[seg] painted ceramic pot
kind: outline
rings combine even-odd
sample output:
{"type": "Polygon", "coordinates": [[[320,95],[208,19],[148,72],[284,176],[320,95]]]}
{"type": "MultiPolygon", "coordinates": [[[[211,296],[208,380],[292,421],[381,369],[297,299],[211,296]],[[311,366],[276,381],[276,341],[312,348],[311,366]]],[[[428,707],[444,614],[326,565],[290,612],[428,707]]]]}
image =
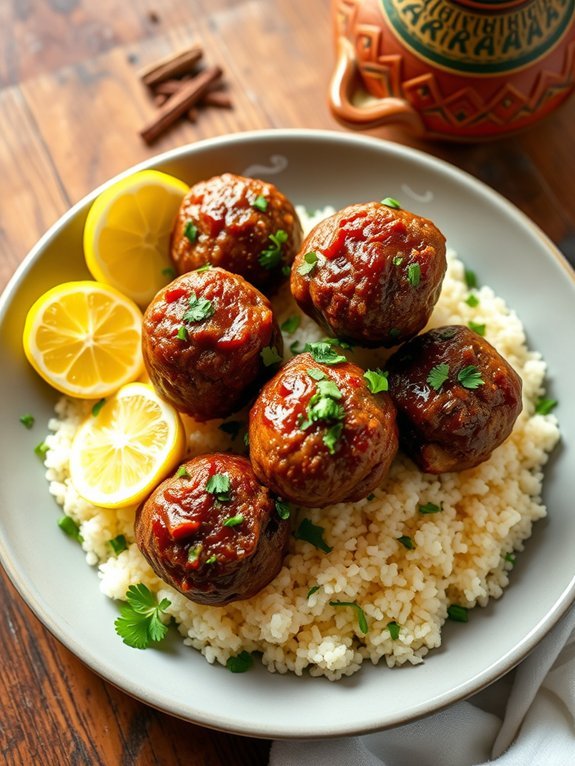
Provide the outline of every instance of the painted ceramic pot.
{"type": "Polygon", "coordinates": [[[494,137],[520,130],[548,114],[566,99],[575,86],[575,0],[331,0],[337,61],[328,96],[332,112],[345,126],[359,129],[398,123],[430,138],[473,140],[494,137]]]}

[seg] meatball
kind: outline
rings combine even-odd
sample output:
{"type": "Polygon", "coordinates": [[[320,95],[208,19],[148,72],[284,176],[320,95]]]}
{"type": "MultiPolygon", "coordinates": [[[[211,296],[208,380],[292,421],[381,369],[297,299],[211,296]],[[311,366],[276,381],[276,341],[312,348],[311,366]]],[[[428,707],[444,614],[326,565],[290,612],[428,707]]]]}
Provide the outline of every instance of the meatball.
{"type": "Polygon", "coordinates": [[[426,324],[438,299],[446,268],[445,238],[432,222],[407,211],[392,208],[378,201],[348,206],[315,226],[304,241],[295,259],[291,274],[291,291],[300,308],[327,329],[332,335],[364,345],[392,347],[416,335],[426,324]]]}
{"type": "Polygon", "coordinates": [[[282,336],[268,299],[240,276],[216,267],[180,276],[158,293],[144,313],[142,342],[144,361],[151,381],[158,393],[179,410],[199,420],[225,417],[248,403],[261,384],[274,371],[273,362],[279,361],[283,348],[282,336]]]}
{"type": "Polygon", "coordinates": [[[388,364],[390,393],[397,408],[400,439],[403,448],[423,471],[434,474],[471,468],[488,459],[494,449],[508,437],[522,408],[522,382],[520,377],[488,341],[466,327],[454,325],[431,330],[409,341],[390,357],[388,364]]]}
{"type": "Polygon", "coordinates": [[[360,367],[346,362],[333,366],[316,362],[310,353],[304,353],[293,358],[263,388],[251,409],[249,419],[250,457],[256,476],[281,497],[304,506],[320,507],[339,502],[358,500],[366,496],[384,480],[398,447],[395,410],[388,394],[371,394],[360,367]]]}
{"type": "Polygon", "coordinates": [[[281,568],[290,530],[289,522],[280,518],[269,490],[258,482],[248,460],[244,457],[225,454],[211,454],[197,457],[183,464],[175,476],[165,480],[137,510],[135,522],[135,536],[138,547],[157,575],[189,599],[200,604],[221,605],[255,595],[276,576],[281,568]]]}
{"type": "Polygon", "coordinates": [[[240,275],[266,293],[273,291],[284,278],[286,268],[290,266],[301,243],[302,235],[301,225],[291,202],[273,185],[260,180],[243,177],[227,173],[195,184],[184,198],[171,237],[171,257],[179,275],[209,263],[240,275]]]}

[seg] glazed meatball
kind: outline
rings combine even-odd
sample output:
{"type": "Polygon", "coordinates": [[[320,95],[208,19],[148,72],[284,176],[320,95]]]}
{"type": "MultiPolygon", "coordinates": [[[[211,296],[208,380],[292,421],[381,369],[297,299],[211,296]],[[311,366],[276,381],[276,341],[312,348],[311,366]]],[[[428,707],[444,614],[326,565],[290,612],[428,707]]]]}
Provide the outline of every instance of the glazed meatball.
{"type": "Polygon", "coordinates": [[[160,396],[181,411],[201,421],[225,417],[248,403],[260,386],[274,371],[273,362],[279,359],[283,349],[282,336],[268,299],[240,276],[218,268],[211,268],[206,270],[191,272],[178,278],[158,293],[145,312],[143,324],[143,356],[150,379],[160,396]]]}
{"type": "Polygon", "coordinates": [[[400,348],[388,361],[389,389],[398,412],[398,423],[402,447],[423,471],[434,474],[471,468],[488,459],[494,449],[508,437],[522,408],[522,380],[510,365],[483,337],[463,326],[453,325],[432,330],[413,339],[400,348]]]}
{"type": "Polygon", "coordinates": [[[250,458],[257,478],[283,498],[305,506],[320,507],[339,502],[358,500],[366,496],[383,481],[398,448],[395,409],[387,393],[373,394],[369,391],[362,369],[346,361],[333,366],[316,362],[310,353],[304,353],[293,358],[263,388],[251,409],[249,419],[250,458]]]}
{"type": "Polygon", "coordinates": [[[225,173],[194,185],[185,197],[177,217],[171,240],[171,255],[177,272],[181,274],[209,263],[240,275],[266,293],[274,290],[285,277],[285,269],[289,268],[301,243],[302,235],[301,225],[291,202],[273,185],[260,180],[225,173]]]}
{"type": "Polygon", "coordinates": [[[296,257],[291,273],[291,290],[301,309],[323,326],[332,335],[364,345],[392,347],[414,336],[425,326],[439,297],[446,266],[444,237],[431,221],[401,209],[394,209],[378,201],[348,206],[315,226],[304,241],[296,257]]]}
{"type": "Polygon", "coordinates": [[[221,605],[253,596],[272,580],[280,570],[289,535],[289,522],[280,518],[269,490],[258,482],[248,461],[245,457],[223,454],[211,454],[194,458],[181,466],[176,475],[165,480],[137,510],[135,522],[135,533],[137,545],[157,575],[189,599],[200,604],[221,605]]]}

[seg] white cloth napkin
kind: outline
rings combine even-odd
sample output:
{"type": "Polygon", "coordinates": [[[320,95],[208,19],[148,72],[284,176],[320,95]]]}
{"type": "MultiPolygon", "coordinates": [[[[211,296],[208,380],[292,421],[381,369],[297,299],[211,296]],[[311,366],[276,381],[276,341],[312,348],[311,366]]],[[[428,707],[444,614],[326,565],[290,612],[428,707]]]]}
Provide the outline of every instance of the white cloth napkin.
{"type": "Polygon", "coordinates": [[[575,766],[575,607],[573,607],[540,644],[515,670],[475,696],[419,721],[375,734],[358,737],[308,741],[291,740],[273,742],[270,755],[269,766],[481,766],[488,763],[500,766],[575,766]]]}

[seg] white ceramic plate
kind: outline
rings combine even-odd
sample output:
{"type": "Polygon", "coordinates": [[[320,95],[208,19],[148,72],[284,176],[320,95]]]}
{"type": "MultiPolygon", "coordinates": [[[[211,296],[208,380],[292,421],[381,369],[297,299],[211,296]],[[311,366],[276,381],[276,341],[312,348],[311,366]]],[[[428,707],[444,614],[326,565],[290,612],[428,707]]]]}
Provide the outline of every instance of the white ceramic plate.
{"type": "Polygon", "coordinates": [[[4,566],[24,599],[55,636],[100,675],[133,696],[173,715],[214,728],[262,737],[320,737],[371,731],[409,721],[471,694],[499,677],[524,657],[552,627],[575,598],[575,570],[573,562],[575,475],[574,469],[575,411],[572,407],[575,355],[566,351],[567,333],[575,324],[575,280],[556,249],[540,231],[504,199],[469,176],[422,153],[370,138],[329,132],[276,130],[217,138],[169,152],[137,167],[157,167],[190,183],[226,171],[258,176],[273,182],[294,201],[315,208],[394,196],[406,207],[433,219],[468,265],[515,309],[526,325],[529,345],[543,353],[549,366],[549,395],[558,400],[562,439],[546,469],[545,495],[549,518],[540,522],[513,572],[510,586],[502,598],[485,609],[475,609],[468,625],[446,624],[442,648],[431,652],[421,666],[392,669],[369,666],[350,678],[339,681],[270,674],[261,666],[239,675],[206,663],[199,653],[184,646],[174,634],[165,648],[143,652],[125,647],[113,630],[117,607],[99,592],[97,574],[85,564],[81,550],[57,529],[58,508],[48,493],[43,468],[32,449],[42,438],[57,395],[41,382],[25,362],[20,344],[25,312],[38,295],[58,282],[89,277],[83,262],[81,236],[87,210],[100,188],[69,211],[38,243],[9,284],[0,302],[0,344],[2,364],[0,380],[2,464],[0,470],[0,553],[4,566]],[[17,419],[25,411],[36,415],[35,429],[26,432],[17,419]]]}

